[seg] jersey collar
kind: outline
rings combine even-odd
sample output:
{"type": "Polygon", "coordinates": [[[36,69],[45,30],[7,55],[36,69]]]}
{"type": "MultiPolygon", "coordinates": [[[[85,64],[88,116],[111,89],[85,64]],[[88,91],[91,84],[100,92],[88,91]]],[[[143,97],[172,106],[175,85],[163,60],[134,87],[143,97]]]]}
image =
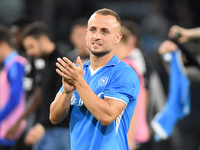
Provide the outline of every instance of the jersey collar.
{"type": "MultiPolygon", "coordinates": [[[[115,54],[110,61],[106,64],[107,67],[112,66],[117,64],[122,60],[119,60],[119,59],[115,54]]],[[[86,64],[85,62],[85,66],[88,67],[90,64],[90,59],[86,64]]]]}

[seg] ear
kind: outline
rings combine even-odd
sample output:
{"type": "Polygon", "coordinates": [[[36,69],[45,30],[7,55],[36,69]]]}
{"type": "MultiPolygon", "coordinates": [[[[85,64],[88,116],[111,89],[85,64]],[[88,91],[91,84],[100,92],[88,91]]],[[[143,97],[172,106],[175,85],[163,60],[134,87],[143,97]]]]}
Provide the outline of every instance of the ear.
{"type": "Polygon", "coordinates": [[[88,28],[86,28],[86,41],[87,43],[87,38],[88,28]]]}
{"type": "Polygon", "coordinates": [[[88,31],[88,28],[86,28],[86,35],[88,31]]]}
{"type": "Polygon", "coordinates": [[[119,43],[122,37],[122,33],[118,33],[115,39],[115,43],[113,44],[115,44],[119,43]]]}

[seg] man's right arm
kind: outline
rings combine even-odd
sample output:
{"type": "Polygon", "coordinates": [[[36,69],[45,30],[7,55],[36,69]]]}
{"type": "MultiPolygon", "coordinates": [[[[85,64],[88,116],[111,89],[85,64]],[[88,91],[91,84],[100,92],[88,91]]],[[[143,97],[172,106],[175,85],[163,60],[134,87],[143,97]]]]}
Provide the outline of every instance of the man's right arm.
{"type": "Polygon", "coordinates": [[[57,94],[53,102],[51,103],[50,108],[50,113],[49,117],[50,121],[54,124],[60,123],[68,114],[70,109],[70,100],[73,93],[73,91],[69,93],[64,92],[64,89],[62,92],[57,94]]]}
{"type": "Polygon", "coordinates": [[[175,25],[171,27],[168,35],[170,39],[177,38],[178,38],[178,42],[180,43],[184,43],[187,42],[192,39],[199,39],[200,37],[200,27],[188,29],[180,27],[180,26],[175,25]],[[176,37],[177,35],[176,36],[177,32],[179,34],[178,37],[176,37]]]}

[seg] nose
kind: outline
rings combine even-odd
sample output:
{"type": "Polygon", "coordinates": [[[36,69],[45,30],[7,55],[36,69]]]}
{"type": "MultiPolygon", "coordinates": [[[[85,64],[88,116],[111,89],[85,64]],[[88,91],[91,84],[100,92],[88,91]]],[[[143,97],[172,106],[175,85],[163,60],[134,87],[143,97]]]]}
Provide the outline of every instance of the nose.
{"type": "Polygon", "coordinates": [[[94,38],[99,39],[100,39],[100,32],[96,31],[94,35],[94,38]]]}

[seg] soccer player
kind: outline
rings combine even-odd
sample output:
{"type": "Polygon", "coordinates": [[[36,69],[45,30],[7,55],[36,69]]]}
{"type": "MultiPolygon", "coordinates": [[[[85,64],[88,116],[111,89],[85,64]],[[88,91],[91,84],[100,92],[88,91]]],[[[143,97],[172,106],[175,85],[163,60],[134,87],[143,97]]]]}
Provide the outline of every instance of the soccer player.
{"type": "Polygon", "coordinates": [[[50,119],[53,124],[56,124],[62,121],[70,111],[71,150],[75,150],[79,149],[84,150],[128,150],[127,132],[128,132],[130,122],[135,108],[140,86],[139,85],[139,79],[133,69],[117,58],[114,54],[113,49],[114,45],[120,42],[122,35],[120,32],[121,25],[119,16],[113,11],[105,8],[96,11],[91,16],[88,22],[88,26],[86,30],[86,34],[87,46],[90,52],[90,61],[84,64],[82,64],[79,56],[77,59],[77,65],[74,64],[65,57],[63,58],[58,58],[57,67],[56,71],[62,78],[63,85],[56,96],[50,107],[50,119]]]}
{"type": "Polygon", "coordinates": [[[34,73],[32,75],[34,82],[34,90],[32,98],[26,110],[20,117],[16,122],[21,122],[21,119],[25,119],[32,112],[36,111],[36,115],[34,125],[28,132],[25,137],[25,143],[28,145],[33,146],[33,150],[37,150],[46,149],[51,150],[60,149],[69,150],[70,146],[68,122],[68,117],[65,118],[62,123],[55,125],[52,124],[48,118],[49,112],[49,107],[61,85],[62,85],[61,78],[55,71],[56,67],[55,64],[57,60],[57,57],[61,57],[63,56],[58,48],[54,42],[53,37],[51,30],[47,25],[42,22],[35,21],[27,26],[23,31],[22,42],[28,56],[33,57],[35,64],[32,67],[30,63],[29,70],[34,73]],[[41,58],[45,61],[36,61],[34,60],[41,58]]]}
{"type": "Polygon", "coordinates": [[[26,63],[26,59],[18,54],[16,50],[14,50],[12,40],[12,35],[8,28],[4,25],[0,25],[0,63],[2,64],[2,68],[0,76],[0,150],[11,150],[16,141],[19,137],[24,129],[26,125],[26,121],[24,119],[20,122],[17,131],[16,129],[16,133],[8,136],[6,135],[10,127],[13,126],[24,112],[25,110],[25,102],[26,104],[25,97],[25,91],[23,87],[23,79],[25,75],[24,67],[26,63]]]}

